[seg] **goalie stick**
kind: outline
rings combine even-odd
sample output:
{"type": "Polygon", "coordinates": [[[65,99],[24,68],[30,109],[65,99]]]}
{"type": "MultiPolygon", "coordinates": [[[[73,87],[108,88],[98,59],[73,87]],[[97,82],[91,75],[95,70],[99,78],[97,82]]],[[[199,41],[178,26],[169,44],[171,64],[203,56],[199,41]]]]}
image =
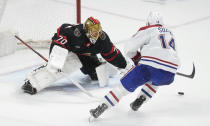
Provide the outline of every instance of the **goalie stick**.
{"type": "MultiPolygon", "coordinates": [[[[67,78],[69,80],[76,86],[80,89],[87,95],[92,98],[94,98],[99,100],[100,99],[94,96],[84,88],[82,87],[80,83],[74,80],[73,80],[67,75],[63,72],[60,73],[67,78]]],[[[16,35],[15,34],[15,38],[16,38],[20,41],[26,46],[39,56],[44,60],[47,62],[48,62],[48,60],[38,52],[35,50],[29,45],[25,42],[19,37],[16,35]]]]}

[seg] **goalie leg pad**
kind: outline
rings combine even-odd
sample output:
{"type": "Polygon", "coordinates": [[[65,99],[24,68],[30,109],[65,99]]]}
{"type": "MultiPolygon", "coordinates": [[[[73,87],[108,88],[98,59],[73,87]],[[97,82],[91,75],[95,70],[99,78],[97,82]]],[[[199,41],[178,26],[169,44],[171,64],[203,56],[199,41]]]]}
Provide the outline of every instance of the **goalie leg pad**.
{"type": "Polygon", "coordinates": [[[63,76],[62,75],[60,72],[55,72],[53,73],[48,70],[46,66],[43,66],[33,71],[27,75],[26,80],[27,80],[31,83],[32,87],[34,87],[37,91],[37,92],[45,88],[63,76]]]}
{"type": "Polygon", "coordinates": [[[50,53],[50,57],[48,62],[48,66],[47,66],[49,69],[50,70],[53,72],[54,69],[56,71],[58,69],[62,70],[65,62],[68,55],[68,50],[64,48],[60,47],[56,45],[53,47],[51,54],[50,53]]]}
{"type": "Polygon", "coordinates": [[[68,73],[66,74],[70,74],[74,72],[80,68],[82,67],[82,65],[78,57],[75,53],[71,52],[70,53],[69,51],[68,56],[64,65],[63,72],[68,73]]]}
{"type": "MultiPolygon", "coordinates": [[[[26,80],[30,81],[31,84],[33,88],[34,88],[38,91],[37,92],[45,88],[57,80],[63,77],[63,75],[60,71],[59,73],[59,69],[57,69],[49,64],[47,66],[43,66],[33,71],[27,75],[26,80]]],[[[62,71],[68,74],[70,74],[76,70],[77,70],[82,66],[76,54],[75,54],[71,52],[69,53],[63,68],[62,71]]]]}
{"type": "Polygon", "coordinates": [[[102,87],[106,86],[108,84],[109,80],[109,71],[107,70],[107,66],[108,67],[106,62],[103,62],[102,64],[97,67],[96,66],[96,71],[99,83],[99,86],[102,87]]]}

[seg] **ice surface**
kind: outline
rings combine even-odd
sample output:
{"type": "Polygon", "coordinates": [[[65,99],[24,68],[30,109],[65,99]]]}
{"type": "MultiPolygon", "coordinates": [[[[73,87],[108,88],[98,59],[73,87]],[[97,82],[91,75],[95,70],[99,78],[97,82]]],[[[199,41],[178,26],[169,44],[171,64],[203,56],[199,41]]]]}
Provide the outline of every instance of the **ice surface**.
{"type": "MultiPolygon", "coordinates": [[[[82,21],[89,16],[95,16],[101,21],[103,29],[109,34],[112,41],[116,43],[129,37],[136,32],[140,26],[145,24],[144,20],[150,10],[158,10],[164,15],[165,23],[175,34],[182,66],[179,71],[185,73],[190,73],[192,68],[192,62],[194,62],[196,67],[196,74],[194,79],[189,79],[178,76],[176,76],[174,83],[169,86],[161,87],[151,101],[146,104],[137,112],[132,112],[129,107],[130,102],[134,100],[140,88],[134,93],[124,97],[118,105],[105,113],[93,123],[89,124],[88,120],[89,114],[89,110],[96,107],[99,103],[94,99],[90,98],[82,92],[70,82],[64,79],[53,84],[36,95],[32,96],[24,94],[19,90],[24,81],[25,75],[40,64],[45,62],[30,50],[21,50],[12,55],[0,58],[0,64],[1,68],[0,73],[0,126],[85,126],[89,125],[94,126],[98,125],[103,126],[181,126],[210,126],[210,93],[209,76],[210,66],[209,68],[210,61],[209,57],[210,51],[209,33],[210,25],[210,0],[118,0],[108,0],[104,1],[94,0],[82,0],[82,21]],[[186,94],[182,96],[178,95],[179,90],[186,94]]],[[[98,88],[97,84],[82,84],[85,88],[97,97],[102,97],[111,89],[116,86],[119,80],[118,76],[110,79],[109,87],[102,88],[98,88]]],[[[72,77],[78,79],[86,76],[77,71],[72,77]]],[[[19,16],[14,14],[10,21],[15,25],[15,20],[19,16]]],[[[48,57],[48,50],[38,50],[46,57],[48,57]]],[[[17,0],[23,7],[18,9],[24,9],[24,4],[25,0],[17,0]]],[[[39,0],[43,4],[47,4],[48,0],[39,0]]],[[[18,2],[13,0],[9,0],[9,3],[18,2]]],[[[23,22],[23,26],[28,25],[27,22],[23,22]]],[[[42,27],[37,26],[37,29],[42,29],[42,27]]],[[[56,30],[50,32],[55,32],[56,30]]]]}

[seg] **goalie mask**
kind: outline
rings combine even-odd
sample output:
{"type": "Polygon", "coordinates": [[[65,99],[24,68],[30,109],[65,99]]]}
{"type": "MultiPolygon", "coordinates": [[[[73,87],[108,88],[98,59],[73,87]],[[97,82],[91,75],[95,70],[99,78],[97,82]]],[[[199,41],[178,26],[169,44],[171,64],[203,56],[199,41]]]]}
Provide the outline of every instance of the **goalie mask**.
{"type": "Polygon", "coordinates": [[[85,21],[84,28],[85,28],[87,37],[89,38],[91,43],[94,44],[95,44],[95,43],[101,34],[102,32],[102,28],[100,22],[96,19],[92,18],[94,17],[90,17],[85,21]]]}

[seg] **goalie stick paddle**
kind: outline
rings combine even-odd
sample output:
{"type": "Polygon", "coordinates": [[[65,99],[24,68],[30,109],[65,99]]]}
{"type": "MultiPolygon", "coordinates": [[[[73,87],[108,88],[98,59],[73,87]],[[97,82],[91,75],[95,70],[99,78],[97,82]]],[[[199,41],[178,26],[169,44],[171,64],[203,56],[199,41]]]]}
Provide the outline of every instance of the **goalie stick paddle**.
{"type": "Polygon", "coordinates": [[[176,74],[181,76],[193,79],[195,75],[195,66],[193,62],[193,69],[191,74],[189,74],[189,75],[178,72],[176,72],[176,74]]]}
{"type": "MultiPolygon", "coordinates": [[[[70,79],[64,72],[61,73],[68,79],[72,81],[72,83],[80,89],[86,94],[90,97],[94,98],[95,99],[99,100],[100,99],[94,96],[89,92],[82,87],[79,83],[74,80],[70,79]]],[[[16,35],[15,34],[15,38],[17,38],[19,40],[26,46],[34,52],[44,60],[47,62],[48,62],[48,60],[38,52],[35,50],[29,45],[25,42],[19,37],[16,35]]]]}

